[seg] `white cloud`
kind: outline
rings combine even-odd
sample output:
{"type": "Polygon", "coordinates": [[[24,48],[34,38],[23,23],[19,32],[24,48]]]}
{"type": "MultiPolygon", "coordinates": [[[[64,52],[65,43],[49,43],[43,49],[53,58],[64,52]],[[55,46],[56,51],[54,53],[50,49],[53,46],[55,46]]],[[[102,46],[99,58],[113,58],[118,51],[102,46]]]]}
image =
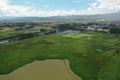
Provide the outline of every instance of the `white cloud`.
{"type": "MultiPolygon", "coordinates": [[[[0,0],[0,16],[57,16],[61,15],[59,16],[72,15],[86,15],[97,14],[101,14],[113,12],[120,11],[120,0],[96,0],[96,2],[93,2],[87,10],[81,10],[83,11],[79,10],[68,10],[70,11],[64,10],[48,11],[40,11],[33,8],[35,7],[30,6],[32,7],[27,6],[29,7],[18,5],[12,5],[11,2],[13,0],[0,0]]],[[[78,1],[78,2],[82,0],[75,0],[73,1],[78,1]]],[[[48,7],[48,5],[47,5],[44,7],[48,7]]],[[[39,0],[42,1],[46,1],[44,0],[39,0]]]]}
{"type": "Polygon", "coordinates": [[[27,12],[29,12],[31,8],[29,7],[22,6],[14,5],[10,5],[11,0],[0,0],[0,14],[3,16],[21,16],[19,15],[23,16],[27,14],[29,13],[27,12]]]}
{"type": "MultiPolygon", "coordinates": [[[[73,15],[80,14],[79,11],[72,10],[68,11],[64,10],[48,11],[43,11],[35,10],[29,7],[15,5],[11,5],[10,2],[12,1],[8,0],[0,0],[0,4],[3,4],[1,5],[0,6],[0,15],[3,16],[56,16],[61,15],[62,16],[69,15],[73,15]]],[[[48,6],[49,5],[45,5],[46,9],[48,6]]]]}
{"type": "Polygon", "coordinates": [[[98,14],[99,13],[109,13],[113,12],[120,11],[120,0],[97,0],[96,2],[92,3],[90,8],[88,8],[88,10],[93,11],[93,12],[98,14]]]}

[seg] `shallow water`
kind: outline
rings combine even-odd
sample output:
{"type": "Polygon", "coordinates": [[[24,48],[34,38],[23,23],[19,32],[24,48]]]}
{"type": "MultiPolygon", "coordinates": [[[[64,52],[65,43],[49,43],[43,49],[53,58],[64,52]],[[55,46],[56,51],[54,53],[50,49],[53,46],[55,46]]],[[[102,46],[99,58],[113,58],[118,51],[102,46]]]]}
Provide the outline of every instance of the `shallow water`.
{"type": "Polygon", "coordinates": [[[73,73],[70,69],[69,65],[69,61],[67,60],[48,60],[44,61],[36,61],[32,63],[26,65],[20,68],[9,74],[4,75],[0,75],[0,80],[82,80],[82,79],[73,73]]]}

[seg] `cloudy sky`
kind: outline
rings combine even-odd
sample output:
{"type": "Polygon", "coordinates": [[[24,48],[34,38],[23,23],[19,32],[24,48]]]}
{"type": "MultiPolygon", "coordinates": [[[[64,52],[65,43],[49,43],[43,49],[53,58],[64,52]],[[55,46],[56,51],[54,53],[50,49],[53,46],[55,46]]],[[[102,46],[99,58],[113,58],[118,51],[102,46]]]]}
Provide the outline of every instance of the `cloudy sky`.
{"type": "Polygon", "coordinates": [[[74,15],[87,15],[100,14],[104,14],[109,13],[116,12],[120,11],[120,0],[0,0],[0,16],[20,16],[18,17],[23,16],[37,16],[41,17],[52,16],[57,16],[74,15]]]}

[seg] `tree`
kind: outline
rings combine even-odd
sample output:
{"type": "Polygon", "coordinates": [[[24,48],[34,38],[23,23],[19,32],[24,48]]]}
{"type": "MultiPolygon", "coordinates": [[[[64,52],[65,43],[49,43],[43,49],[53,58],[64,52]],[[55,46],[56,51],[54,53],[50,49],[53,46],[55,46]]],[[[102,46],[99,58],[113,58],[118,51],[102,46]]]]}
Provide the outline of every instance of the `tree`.
{"type": "Polygon", "coordinates": [[[43,32],[43,33],[47,31],[47,30],[43,28],[39,30],[41,31],[39,32],[43,32]]]}
{"type": "Polygon", "coordinates": [[[113,27],[110,29],[110,33],[116,34],[120,34],[120,28],[118,27],[113,27]]]}

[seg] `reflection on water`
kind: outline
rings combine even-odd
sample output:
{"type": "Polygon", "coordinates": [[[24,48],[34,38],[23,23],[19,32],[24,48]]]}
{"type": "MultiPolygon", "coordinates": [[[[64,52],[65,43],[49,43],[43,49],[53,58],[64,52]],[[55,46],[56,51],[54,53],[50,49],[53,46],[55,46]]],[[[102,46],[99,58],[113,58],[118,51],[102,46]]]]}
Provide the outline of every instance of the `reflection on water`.
{"type": "Polygon", "coordinates": [[[81,78],[76,75],[70,70],[69,65],[69,61],[67,60],[48,60],[44,61],[36,61],[30,64],[28,64],[20,68],[9,74],[5,75],[0,75],[0,80],[81,80],[81,78]]]}

